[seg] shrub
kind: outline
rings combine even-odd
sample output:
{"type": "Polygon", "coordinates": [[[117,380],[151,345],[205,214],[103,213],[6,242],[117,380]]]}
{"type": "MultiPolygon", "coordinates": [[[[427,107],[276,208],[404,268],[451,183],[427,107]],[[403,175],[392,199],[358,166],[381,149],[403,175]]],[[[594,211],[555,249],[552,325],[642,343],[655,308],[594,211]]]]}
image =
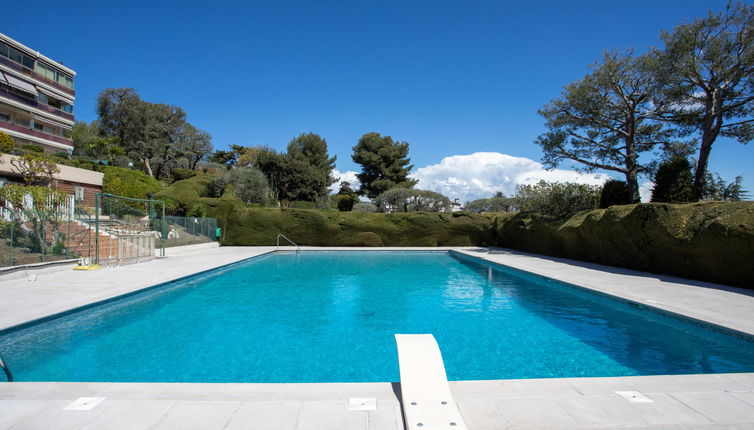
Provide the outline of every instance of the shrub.
{"type": "Polygon", "coordinates": [[[682,157],[679,157],[663,162],[659,166],[654,179],[655,184],[652,193],[651,202],[690,202],[694,200],[692,184],[692,179],[691,166],[687,159],[682,157]]]}
{"type": "Polygon", "coordinates": [[[206,210],[207,212],[206,206],[203,202],[199,201],[198,200],[191,208],[187,214],[188,217],[195,217],[202,218],[206,216],[206,210]]]}
{"type": "Polygon", "coordinates": [[[157,180],[138,170],[129,169],[112,166],[102,166],[98,169],[104,173],[103,182],[103,192],[115,195],[132,198],[143,199],[151,198],[162,189],[162,183],[157,180]]]}
{"type": "Polygon", "coordinates": [[[334,201],[336,208],[340,211],[347,212],[352,210],[356,201],[354,197],[350,195],[345,195],[339,194],[334,196],[334,201]]]}
{"type": "Polygon", "coordinates": [[[610,179],[604,184],[601,191],[599,208],[606,208],[615,205],[620,205],[631,204],[631,199],[628,190],[627,183],[624,181],[610,179]]]}
{"type": "Polygon", "coordinates": [[[70,159],[58,159],[55,161],[59,164],[83,169],[87,170],[98,171],[98,165],[94,161],[75,158],[70,159]]]}
{"type": "Polygon", "coordinates": [[[174,182],[190,178],[195,176],[199,173],[193,170],[180,168],[177,168],[172,171],[172,178],[173,182],[174,182]]]}
{"type": "Polygon", "coordinates": [[[464,209],[470,212],[478,213],[493,212],[510,212],[518,210],[518,206],[514,198],[509,198],[502,196],[504,197],[495,197],[484,199],[479,199],[466,203],[464,209]]]}
{"type": "Polygon", "coordinates": [[[220,197],[209,193],[210,186],[215,182],[216,178],[212,175],[200,174],[191,178],[175,182],[154,195],[155,199],[164,200],[172,215],[185,216],[191,209],[197,200],[201,197],[220,197]]]}
{"type": "Polygon", "coordinates": [[[24,144],[20,146],[20,150],[24,153],[42,154],[44,151],[42,147],[38,145],[32,144],[24,144]]]}
{"type": "Polygon", "coordinates": [[[370,213],[374,213],[378,211],[378,207],[371,203],[361,202],[353,205],[352,210],[353,212],[370,213]]]}
{"type": "Polygon", "coordinates": [[[218,174],[216,182],[213,186],[215,190],[221,188],[223,182],[226,186],[233,185],[234,195],[247,204],[252,203],[267,204],[271,199],[271,191],[266,177],[259,169],[252,167],[237,168],[218,174]]]}
{"type": "Polygon", "coordinates": [[[0,131],[0,153],[11,153],[15,147],[15,143],[11,137],[4,132],[0,131]]]}
{"type": "Polygon", "coordinates": [[[601,187],[574,183],[562,182],[549,183],[545,181],[532,185],[519,185],[516,189],[516,197],[521,211],[531,211],[560,218],[564,218],[574,213],[584,210],[595,209],[599,203],[601,187]]]}
{"type": "Polygon", "coordinates": [[[374,201],[380,210],[384,213],[426,211],[435,212],[448,211],[450,207],[450,200],[441,194],[432,191],[411,189],[397,187],[388,190],[376,197],[374,201]]]}
{"type": "Polygon", "coordinates": [[[316,203],[315,202],[305,201],[300,201],[296,200],[298,201],[290,201],[288,207],[292,208],[301,209],[315,209],[316,205],[316,203]]]}

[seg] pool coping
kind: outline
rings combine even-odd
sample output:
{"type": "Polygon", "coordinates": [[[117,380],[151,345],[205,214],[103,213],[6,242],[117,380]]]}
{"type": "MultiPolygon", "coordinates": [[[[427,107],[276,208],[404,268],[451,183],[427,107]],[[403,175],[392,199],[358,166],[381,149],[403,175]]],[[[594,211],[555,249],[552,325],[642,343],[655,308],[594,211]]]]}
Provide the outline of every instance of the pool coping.
{"type": "MultiPolygon", "coordinates": [[[[558,418],[574,424],[570,427],[611,428],[622,419],[634,419],[642,428],[665,427],[656,423],[656,417],[645,410],[627,409],[615,391],[635,389],[647,394],[668,410],[682,408],[684,420],[698,419],[699,428],[717,424],[754,423],[754,373],[735,374],[668,375],[600,378],[562,378],[521,380],[451,381],[451,390],[470,428],[497,428],[503,423],[524,428],[537,428],[552,425],[552,417],[538,416],[541,408],[554,408],[564,415],[558,418]],[[592,409],[595,404],[622,411],[622,418],[613,416],[598,427],[592,420],[610,414],[609,410],[592,409]],[[740,411],[723,416],[716,415],[712,407],[740,411]],[[585,415],[580,402],[588,402],[590,412],[585,415]]],[[[295,428],[309,428],[304,424],[321,425],[347,409],[348,397],[377,397],[379,412],[359,412],[358,419],[367,423],[352,428],[401,429],[400,398],[395,383],[233,384],[191,383],[128,383],[16,382],[0,385],[0,401],[13,406],[21,405],[42,409],[18,422],[27,423],[40,419],[61,420],[61,407],[80,397],[90,395],[105,395],[107,408],[93,422],[101,424],[104,418],[118,424],[124,417],[115,409],[132,408],[132,413],[139,413],[143,407],[165,408],[155,424],[195,417],[197,407],[228,408],[227,402],[234,402],[229,420],[219,428],[233,428],[233,418],[242,413],[245,407],[255,408],[261,405],[270,410],[295,402],[295,428]]],[[[678,289],[701,289],[704,294],[743,301],[748,312],[754,310],[752,292],[724,286],[620,269],[496,248],[460,247],[353,248],[301,247],[305,251],[453,251],[491,263],[545,277],[647,307],[752,335],[748,325],[692,311],[685,313],[682,304],[645,302],[641,300],[642,289],[635,291],[605,290],[588,282],[579,282],[579,277],[551,276],[553,267],[584,272],[588,275],[601,270],[629,281],[645,280],[650,288],[674,286],[669,292],[676,295],[678,289]]],[[[37,315],[22,321],[23,326],[47,319],[152,289],[273,252],[276,247],[224,247],[156,261],[152,264],[156,267],[172,260],[189,266],[186,273],[146,285],[131,282],[131,291],[117,291],[105,298],[98,289],[86,304],[41,316],[37,315]],[[201,265],[203,253],[220,262],[201,265]]],[[[36,290],[58,294],[62,292],[43,288],[53,286],[56,278],[92,279],[90,276],[59,271],[40,275],[41,284],[29,283],[17,291],[36,290]]],[[[131,277],[141,272],[139,265],[103,269],[100,273],[131,277]]],[[[0,279],[0,292],[5,287],[18,287],[18,279],[6,280],[0,279]]],[[[350,424],[355,415],[341,415],[350,424]]],[[[693,427],[691,421],[672,422],[693,427]]],[[[1,330],[17,329],[18,323],[1,330]]],[[[725,308],[721,312],[730,313],[731,309],[725,308]]]]}

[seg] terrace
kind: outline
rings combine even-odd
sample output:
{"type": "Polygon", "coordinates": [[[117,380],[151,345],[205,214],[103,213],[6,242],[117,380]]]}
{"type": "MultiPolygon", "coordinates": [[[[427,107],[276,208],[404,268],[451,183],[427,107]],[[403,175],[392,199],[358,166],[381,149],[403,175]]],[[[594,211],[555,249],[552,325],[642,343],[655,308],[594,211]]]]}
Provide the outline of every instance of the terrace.
{"type": "MultiPolygon", "coordinates": [[[[276,384],[210,384],[21,382],[0,385],[0,407],[8,413],[0,414],[0,428],[22,428],[54,426],[58,428],[250,428],[309,429],[313,428],[376,429],[403,429],[398,383],[276,384]],[[68,410],[64,409],[81,397],[105,398],[90,410],[68,410]],[[349,410],[349,399],[376,398],[376,410],[349,410]]],[[[598,378],[571,378],[526,380],[466,381],[451,382],[451,391],[469,428],[667,428],[673,425],[688,428],[744,427],[754,425],[754,373],[598,378]],[[616,392],[638,391],[653,401],[636,403],[616,392]]],[[[22,272],[7,275],[0,283],[0,328],[5,328],[267,253],[275,250],[271,247],[235,247],[209,248],[202,246],[186,249],[171,249],[168,258],[146,263],[83,273],[70,271],[69,267],[47,269],[32,277],[22,272]]],[[[485,248],[452,248],[460,252],[678,314],[754,335],[750,312],[754,305],[754,294],[746,290],[499,249],[485,248]]]]}

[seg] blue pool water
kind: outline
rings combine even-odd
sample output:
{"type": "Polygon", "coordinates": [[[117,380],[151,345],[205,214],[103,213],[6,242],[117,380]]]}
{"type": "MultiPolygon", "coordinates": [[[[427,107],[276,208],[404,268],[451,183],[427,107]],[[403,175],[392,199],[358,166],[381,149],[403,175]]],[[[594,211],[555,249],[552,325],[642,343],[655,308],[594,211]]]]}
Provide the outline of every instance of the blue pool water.
{"type": "Polygon", "coordinates": [[[21,329],[0,334],[0,353],[20,381],[302,382],[398,381],[398,369],[394,333],[433,333],[442,349],[449,379],[458,380],[705,373],[754,371],[754,344],[749,338],[736,336],[554,281],[451,253],[437,252],[377,252],[309,252],[269,255],[21,329]]]}

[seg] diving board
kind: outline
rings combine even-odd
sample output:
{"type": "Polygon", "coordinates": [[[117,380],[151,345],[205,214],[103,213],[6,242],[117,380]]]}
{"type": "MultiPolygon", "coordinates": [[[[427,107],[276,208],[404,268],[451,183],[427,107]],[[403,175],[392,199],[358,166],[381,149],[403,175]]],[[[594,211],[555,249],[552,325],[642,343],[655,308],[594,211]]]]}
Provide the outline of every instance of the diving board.
{"type": "Polygon", "coordinates": [[[466,430],[467,428],[451,396],[444,365],[438,344],[432,334],[395,334],[398,353],[400,372],[400,382],[405,423],[407,430],[430,430],[441,429],[466,430]]]}

